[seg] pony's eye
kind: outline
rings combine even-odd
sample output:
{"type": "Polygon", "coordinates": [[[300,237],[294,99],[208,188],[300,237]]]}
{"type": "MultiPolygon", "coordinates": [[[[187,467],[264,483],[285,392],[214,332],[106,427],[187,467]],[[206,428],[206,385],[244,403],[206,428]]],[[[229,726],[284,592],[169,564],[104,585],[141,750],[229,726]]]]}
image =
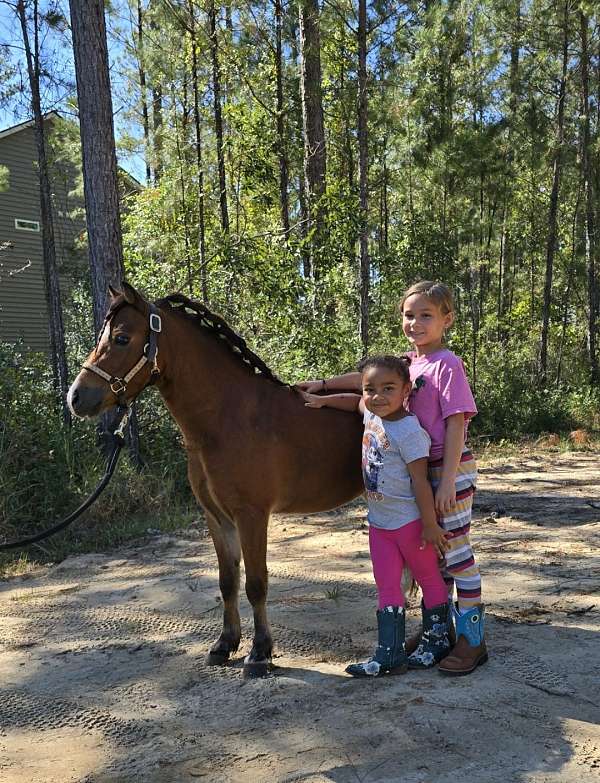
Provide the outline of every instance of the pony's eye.
{"type": "Polygon", "coordinates": [[[117,345],[119,345],[123,346],[128,344],[130,338],[127,335],[123,334],[119,334],[115,336],[114,341],[117,345]]]}

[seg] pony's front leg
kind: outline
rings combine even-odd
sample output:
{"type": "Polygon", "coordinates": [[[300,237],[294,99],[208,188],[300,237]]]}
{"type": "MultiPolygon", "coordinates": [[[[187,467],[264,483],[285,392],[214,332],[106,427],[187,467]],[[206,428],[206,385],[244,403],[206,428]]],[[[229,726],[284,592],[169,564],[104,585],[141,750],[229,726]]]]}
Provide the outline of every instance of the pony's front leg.
{"type": "Polygon", "coordinates": [[[267,618],[266,603],[268,588],[268,575],[266,563],[268,513],[246,511],[241,519],[237,520],[244,560],[246,578],[245,587],[248,599],[253,608],[255,634],[251,650],[244,662],[243,677],[263,677],[270,673],[272,650],[272,638],[267,618]]]}
{"type": "Polygon", "coordinates": [[[241,629],[238,603],[239,597],[240,563],[241,554],[239,537],[235,525],[221,514],[217,515],[206,511],[207,523],[216,551],[219,567],[219,583],[222,596],[224,609],[223,618],[223,629],[220,636],[210,649],[207,659],[208,665],[222,665],[228,662],[230,655],[236,652],[239,646],[241,635],[241,629]]]}

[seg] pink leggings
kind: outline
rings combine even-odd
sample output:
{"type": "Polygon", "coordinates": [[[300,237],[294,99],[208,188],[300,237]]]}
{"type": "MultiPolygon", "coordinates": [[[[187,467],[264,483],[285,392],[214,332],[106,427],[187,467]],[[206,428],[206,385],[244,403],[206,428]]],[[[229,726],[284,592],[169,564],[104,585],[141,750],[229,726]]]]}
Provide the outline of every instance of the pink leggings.
{"type": "Polygon", "coordinates": [[[448,602],[448,593],[438,565],[437,553],[430,542],[421,550],[422,522],[418,519],[398,529],[388,530],[369,526],[369,542],[374,576],[378,591],[378,609],[388,606],[404,606],[405,602],[401,584],[402,573],[405,563],[410,569],[414,578],[421,588],[425,607],[430,608],[448,602]]]}

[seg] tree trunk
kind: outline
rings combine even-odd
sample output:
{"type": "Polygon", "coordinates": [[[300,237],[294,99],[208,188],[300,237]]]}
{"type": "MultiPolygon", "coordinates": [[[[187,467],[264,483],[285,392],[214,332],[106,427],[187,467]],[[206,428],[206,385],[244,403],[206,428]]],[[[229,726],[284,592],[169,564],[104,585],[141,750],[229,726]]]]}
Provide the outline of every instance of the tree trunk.
{"type": "MultiPolygon", "coordinates": [[[[303,169],[298,174],[298,200],[300,215],[299,233],[301,238],[302,273],[304,278],[308,279],[311,275],[311,256],[308,246],[309,218],[306,191],[305,193],[306,182],[303,169]]],[[[294,109],[293,117],[294,121],[294,149],[299,148],[304,136],[303,131],[303,114],[300,90],[294,90],[292,97],[294,109]]],[[[299,24],[292,19],[289,42],[291,51],[291,58],[294,65],[294,69],[297,74],[301,73],[301,61],[298,43],[299,24]]]]}
{"type": "MultiPolygon", "coordinates": [[[[303,121],[305,190],[307,202],[309,223],[309,232],[313,231],[313,246],[319,243],[319,224],[318,203],[325,190],[326,166],[326,154],[322,92],[320,49],[319,9],[318,0],[299,0],[300,62],[300,86],[303,121]]],[[[317,277],[314,261],[314,256],[311,251],[311,275],[317,277]]]]}
{"type": "Polygon", "coordinates": [[[363,354],[367,355],[369,343],[369,303],[370,261],[368,247],[368,152],[367,119],[368,100],[367,91],[367,17],[366,0],[359,0],[358,5],[359,11],[357,36],[358,44],[358,125],[359,163],[359,184],[360,218],[359,240],[360,256],[360,314],[359,329],[363,354]]]}
{"type": "Polygon", "coordinates": [[[585,249],[588,289],[588,332],[587,336],[590,371],[590,382],[593,386],[597,384],[599,379],[597,348],[597,323],[598,299],[596,277],[596,261],[597,245],[595,233],[595,211],[591,159],[589,84],[588,21],[587,15],[580,11],[581,57],[582,108],[583,131],[581,165],[585,204],[585,249]]]}
{"type": "Polygon", "coordinates": [[[186,186],[186,163],[185,146],[186,142],[185,129],[185,102],[183,106],[181,128],[177,118],[177,102],[174,88],[173,87],[172,97],[174,130],[177,159],[179,166],[179,173],[181,216],[183,221],[185,256],[188,291],[191,298],[193,295],[193,288],[190,243],[190,234],[188,216],[186,186]],[[183,139],[184,150],[182,147],[181,139],[183,139]]]}
{"type": "Polygon", "coordinates": [[[213,79],[213,100],[219,183],[219,198],[221,218],[221,227],[224,234],[229,234],[229,221],[224,150],[224,139],[221,100],[221,87],[219,57],[219,50],[217,34],[216,14],[214,0],[209,0],[208,11],[213,79]]]}
{"type": "Polygon", "coordinates": [[[498,299],[498,340],[506,344],[508,337],[508,331],[504,322],[504,317],[509,308],[509,302],[512,297],[512,280],[509,269],[512,252],[512,239],[508,225],[508,217],[513,199],[515,150],[514,145],[514,133],[517,117],[517,112],[519,93],[519,78],[521,27],[521,0],[515,0],[512,10],[514,14],[514,26],[511,32],[510,65],[509,86],[510,93],[509,102],[509,117],[507,137],[507,150],[505,158],[504,175],[504,194],[502,218],[501,250],[499,264],[498,299]]]}
{"type": "Polygon", "coordinates": [[[339,82],[340,102],[344,128],[344,155],[343,159],[347,177],[348,191],[351,195],[355,190],[355,171],[354,166],[355,162],[353,153],[351,121],[345,98],[346,86],[346,63],[345,61],[347,49],[346,41],[347,31],[345,20],[341,19],[339,23],[340,31],[340,65],[339,82]]]}
{"type": "Polygon", "coordinates": [[[137,0],[137,37],[138,49],[137,53],[138,65],[138,73],[140,89],[143,124],[144,142],[144,152],[146,183],[147,185],[151,182],[150,153],[149,112],[148,113],[147,90],[144,55],[143,18],[143,12],[141,0],[137,0]]]}
{"type": "Polygon", "coordinates": [[[380,207],[379,251],[380,255],[383,256],[385,252],[389,247],[389,203],[388,199],[389,179],[389,173],[387,165],[387,151],[388,141],[387,136],[383,138],[382,147],[382,163],[380,207]]]}
{"type": "Polygon", "coordinates": [[[566,82],[568,63],[568,36],[569,8],[568,1],[564,1],[563,26],[562,67],[557,112],[557,120],[556,143],[553,165],[553,177],[548,220],[548,232],[546,252],[546,263],[540,348],[540,379],[543,384],[546,380],[547,370],[548,339],[550,320],[550,313],[552,294],[553,268],[557,237],[557,221],[564,135],[564,111],[566,91],[566,82]]]}
{"type": "Polygon", "coordinates": [[[208,271],[206,265],[205,227],[204,188],[204,171],[202,145],[200,108],[200,102],[198,86],[198,66],[196,42],[196,24],[193,0],[189,0],[188,5],[190,17],[190,32],[192,55],[192,71],[194,102],[194,118],[197,176],[198,224],[198,255],[200,271],[202,298],[204,303],[208,305],[208,271]]]}
{"type": "Polygon", "coordinates": [[[581,189],[579,188],[577,193],[577,197],[573,214],[573,218],[571,236],[571,258],[567,273],[567,285],[564,294],[562,305],[562,320],[560,341],[558,346],[556,376],[556,387],[559,388],[561,380],[563,358],[568,321],[569,309],[571,302],[571,291],[574,278],[576,273],[577,253],[577,227],[580,205],[581,189]]]}
{"type": "Polygon", "coordinates": [[[24,0],[18,0],[16,10],[20,22],[26,56],[27,67],[31,93],[31,106],[34,119],[34,131],[37,150],[40,193],[40,211],[42,227],[42,248],[48,318],[54,389],[61,407],[63,421],[68,425],[72,421],[66,400],[68,388],[68,372],[65,347],[61,297],[57,267],[51,195],[51,188],[47,164],[44,120],[41,107],[40,90],[40,66],[38,1],[34,0],[33,5],[34,44],[32,51],[28,32],[24,0]]]}
{"type": "Polygon", "coordinates": [[[283,92],[282,38],[282,20],[283,16],[281,0],[275,0],[275,20],[276,36],[275,55],[276,81],[276,104],[278,148],[280,207],[282,227],[285,233],[286,242],[289,236],[290,225],[289,220],[289,204],[288,189],[289,179],[285,131],[285,116],[283,92]]]}
{"type": "MultiPolygon", "coordinates": [[[[98,338],[108,307],[108,285],[119,288],[124,275],[116,157],[104,8],[103,0],[70,0],[71,23],[79,109],[85,203],[95,332],[98,338]]],[[[105,450],[111,446],[106,434],[114,429],[114,415],[108,414],[101,419],[100,436],[105,450]]],[[[130,451],[137,466],[141,466],[139,451],[135,451],[138,440],[135,417],[130,422],[130,451]]]]}
{"type": "Polygon", "coordinates": [[[84,3],[74,0],[70,0],[71,16],[79,108],[85,200],[94,311],[94,323],[97,337],[108,308],[108,285],[119,287],[124,275],[116,158],[104,10],[102,0],[90,0],[84,3]]]}
{"type": "Polygon", "coordinates": [[[161,85],[157,83],[153,83],[152,88],[153,124],[153,141],[154,163],[154,180],[155,184],[159,182],[162,172],[162,137],[163,129],[162,102],[163,98],[161,85]]]}

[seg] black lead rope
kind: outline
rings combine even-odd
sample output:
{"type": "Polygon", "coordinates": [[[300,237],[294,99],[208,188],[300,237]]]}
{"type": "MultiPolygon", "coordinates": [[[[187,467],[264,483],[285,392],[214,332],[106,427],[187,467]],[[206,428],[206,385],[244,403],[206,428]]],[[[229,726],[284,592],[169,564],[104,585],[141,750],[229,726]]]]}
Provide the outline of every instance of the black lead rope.
{"type": "Polygon", "coordinates": [[[95,501],[106,487],[111,479],[119,459],[120,453],[125,441],[124,431],[128,418],[126,409],[118,427],[114,434],[115,444],[109,457],[104,475],[93,493],[74,511],[63,520],[52,527],[36,535],[16,541],[0,544],[0,551],[5,551],[27,547],[51,536],[67,527],[86,511],[95,501]]]}

